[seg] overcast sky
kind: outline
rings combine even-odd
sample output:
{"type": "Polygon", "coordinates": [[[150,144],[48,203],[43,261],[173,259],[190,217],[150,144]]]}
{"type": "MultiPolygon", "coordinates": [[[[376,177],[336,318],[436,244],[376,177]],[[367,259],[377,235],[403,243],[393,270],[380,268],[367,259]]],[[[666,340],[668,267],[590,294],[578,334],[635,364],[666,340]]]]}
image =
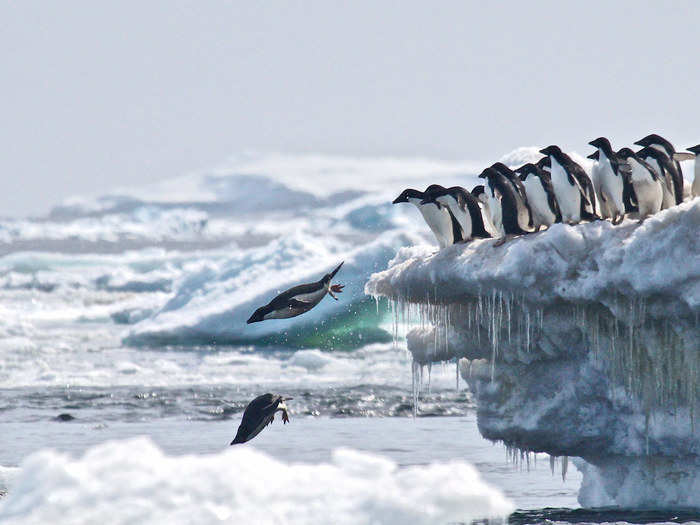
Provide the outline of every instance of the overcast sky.
{"type": "Polygon", "coordinates": [[[588,152],[587,140],[606,134],[617,147],[655,131],[684,147],[700,142],[700,2],[380,2],[376,1],[260,2],[83,1],[40,2],[0,0],[0,181],[0,215],[39,214],[71,194],[95,194],[115,186],[134,185],[214,166],[240,151],[311,152],[367,156],[418,156],[489,161],[520,145],[559,143],[565,148],[588,152]]]}

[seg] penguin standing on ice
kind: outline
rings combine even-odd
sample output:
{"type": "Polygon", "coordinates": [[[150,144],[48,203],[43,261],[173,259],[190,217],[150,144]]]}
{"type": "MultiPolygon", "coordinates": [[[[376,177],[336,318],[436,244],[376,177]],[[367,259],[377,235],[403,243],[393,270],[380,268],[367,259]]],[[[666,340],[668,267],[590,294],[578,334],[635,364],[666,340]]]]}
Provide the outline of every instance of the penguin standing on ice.
{"type": "Polygon", "coordinates": [[[518,173],[526,192],[535,230],[539,231],[542,226],[548,227],[555,223],[561,221],[561,215],[554,194],[549,174],[535,164],[529,163],[516,169],[515,172],[518,173]]]}
{"type": "Polygon", "coordinates": [[[453,235],[453,222],[448,212],[445,208],[432,205],[420,205],[421,201],[425,198],[427,192],[443,189],[443,187],[438,185],[432,185],[427,188],[425,192],[410,188],[406,189],[392,202],[393,204],[404,203],[411,203],[419,210],[425,221],[433,233],[440,247],[442,248],[452,244],[454,240],[453,235]]]}
{"type": "Polygon", "coordinates": [[[490,238],[491,236],[486,230],[479,205],[479,201],[470,193],[462,187],[455,186],[450,188],[432,191],[427,193],[421,205],[428,204],[435,202],[446,207],[451,214],[460,230],[459,235],[461,241],[469,241],[472,237],[485,238],[490,238]]]}
{"type": "Polygon", "coordinates": [[[308,311],[314,307],[328,294],[336,300],[339,300],[333,293],[341,293],[344,286],[339,284],[332,285],[331,281],[342,266],[342,261],[333,271],[325,275],[318,281],[296,286],[279,294],[268,304],[257,309],[247,321],[247,324],[264,321],[270,319],[285,319],[297,316],[308,311]]]}
{"type": "Polygon", "coordinates": [[[521,228],[519,218],[527,215],[522,199],[517,199],[517,193],[512,183],[504,176],[493,168],[489,166],[478,177],[488,179],[485,188],[492,222],[501,237],[493,246],[499,246],[505,242],[508,237],[529,232],[521,228]]]}
{"type": "Polygon", "coordinates": [[[694,166],[694,179],[691,187],[692,197],[700,196],[700,162],[697,160],[700,155],[700,145],[689,147],[685,149],[693,153],[678,152],[674,154],[674,160],[678,161],[695,159],[694,166]]]}
{"type": "Polygon", "coordinates": [[[525,231],[533,231],[533,224],[532,215],[529,204],[525,187],[516,173],[504,164],[500,162],[495,162],[491,167],[506,178],[512,184],[515,191],[515,196],[519,203],[518,209],[522,212],[518,216],[518,222],[521,229],[525,231]]]}
{"type": "Polygon", "coordinates": [[[675,204],[680,204],[683,200],[683,178],[682,171],[679,161],[672,158],[676,152],[675,148],[671,142],[657,134],[651,134],[633,143],[644,148],[648,147],[656,150],[666,155],[672,167],[669,171],[673,184],[673,192],[675,200],[675,204]]]}
{"type": "MultiPolygon", "coordinates": [[[[663,183],[663,191],[664,193],[662,205],[662,209],[667,209],[677,204],[676,188],[679,186],[677,180],[680,176],[674,164],[668,156],[663,152],[656,148],[647,146],[636,152],[638,156],[654,169],[663,183]]],[[[682,179],[679,187],[682,187],[682,179]]]]}
{"type": "Polygon", "coordinates": [[[486,231],[493,237],[499,237],[501,232],[493,225],[489,205],[489,199],[486,193],[484,185],[476,185],[470,193],[476,198],[480,206],[486,231]]]}
{"type": "Polygon", "coordinates": [[[661,208],[664,194],[663,189],[664,184],[657,174],[654,169],[629,148],[622,148],[617,153],[618,157],[627,163],[631,169],[630,178],[638,208],[640,223],[648,216],[657,213],[661,208]]]}
{"type": "Polygon", "coordinates": [[[551,177],[552,185],[562,216],[562,221],[571,224],[577,224],[582,219],[592,220],[596,218],[595,197],[595,191],[591,181],[583,168],[575,162],[556,145],[551,145],[539,151],[543,154],[549,156],[551,164],[551,177]]]}
{"type": "Polygon", "coordinates": [[[597,162],[595,169],[597,176],[595,177],[598,182],[601,210],[605,209],[603,213],[611,218],[613,224],[619,224],[624,219],[625,207],[623,199],[625,179],[629,174],[629,166],[624,162],[620,162],[608,139],[603,136],[589,142],[589,145],[596,147],[598,155],[597,162]]]}

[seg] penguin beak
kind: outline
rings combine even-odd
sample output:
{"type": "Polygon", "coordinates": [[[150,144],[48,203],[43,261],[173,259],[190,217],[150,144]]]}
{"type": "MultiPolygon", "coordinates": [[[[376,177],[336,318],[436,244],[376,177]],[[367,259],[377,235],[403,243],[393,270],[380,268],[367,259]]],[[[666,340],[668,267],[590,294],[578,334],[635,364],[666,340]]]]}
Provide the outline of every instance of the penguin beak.
{"type": "Polygon", "coordinates": [[[334,279],[333,278],[340,269],[344,263],[344,261],[342,261],[330,274],[330,279],[334,279]]]}
{"type": "Polygon", "coordinates": [[[636,145],[642,146],[646,146],[644,138],[634,142],[633,144],[636,145]]]}

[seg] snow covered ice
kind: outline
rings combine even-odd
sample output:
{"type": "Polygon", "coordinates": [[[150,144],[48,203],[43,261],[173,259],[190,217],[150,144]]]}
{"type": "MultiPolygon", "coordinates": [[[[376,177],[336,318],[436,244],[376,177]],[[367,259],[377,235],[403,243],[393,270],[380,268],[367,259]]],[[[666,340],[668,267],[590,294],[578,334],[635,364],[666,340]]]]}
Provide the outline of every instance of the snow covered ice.
{"type": "Polygon", "coordinates": [[[347,449],[334,450],[331,462],[312,465],[278,461],[248,446],[233,447],[221,453],[203,456],[167,456],[145,437],[126,441],[113,441],[94,447],[77,460],[47,449],[26,459],[13,483],[11,492],[0,504],[0,522],[8,524],[47,524],[60,516],[63,523],[86,524],[105,522],[116,524],[148,524],[177,523],[181,524],[238,523],[308,525],[329,523],[358,525],[404,523],[413,525],[471,521],[478,518],[507,516],[515,508],[499,491],[483,482],[475,468],[463,462],[436,463],[399,469],[391,460],[347,449]]]}

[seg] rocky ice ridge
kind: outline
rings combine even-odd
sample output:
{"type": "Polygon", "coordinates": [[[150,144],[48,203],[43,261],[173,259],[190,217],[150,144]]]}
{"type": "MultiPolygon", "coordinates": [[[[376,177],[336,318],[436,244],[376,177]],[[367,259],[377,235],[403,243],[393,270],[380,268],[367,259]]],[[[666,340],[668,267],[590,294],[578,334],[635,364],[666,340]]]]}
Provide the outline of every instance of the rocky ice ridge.
{"type": "Polygon", "coordinates": [[[617,226],[601,221],[573,226],[558,224],[546,231],[517,238],[497,248],[490,239],[436,250],[425,246],[402,248],[386,270],[373,275],[366,285],[366,294],[390,299],[394,313],[395,337],[402,326],[411,328],[406,335],[407,345],[414,357],[414,371],[435,361],[459,361],[458,373],[476,394],[480,432],[486,437],[524,451],[547,452],[554,456],[576,456],[584,477],[579,497],[582,506],[698,506],[700,472],[700,430],[698,426],[700,353],[700,199],[695,199],[651,217],[641,225],[628,220],[617,226]]]}

